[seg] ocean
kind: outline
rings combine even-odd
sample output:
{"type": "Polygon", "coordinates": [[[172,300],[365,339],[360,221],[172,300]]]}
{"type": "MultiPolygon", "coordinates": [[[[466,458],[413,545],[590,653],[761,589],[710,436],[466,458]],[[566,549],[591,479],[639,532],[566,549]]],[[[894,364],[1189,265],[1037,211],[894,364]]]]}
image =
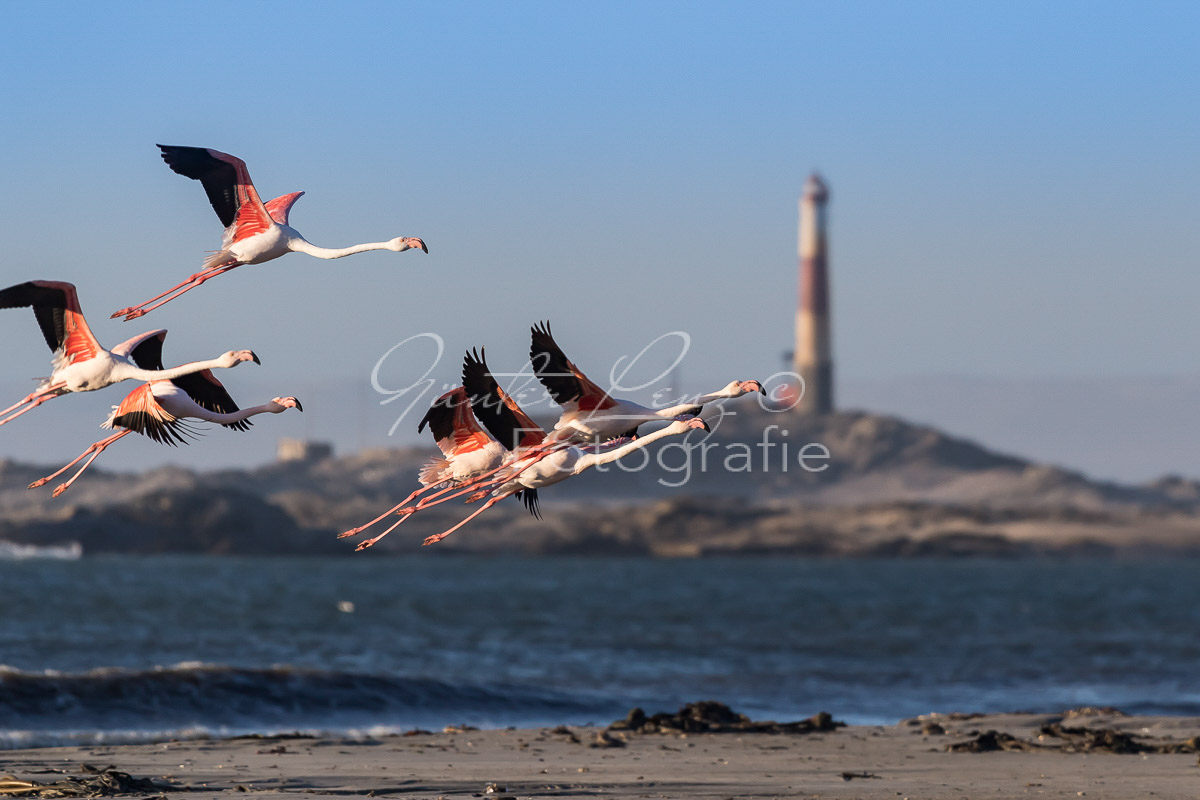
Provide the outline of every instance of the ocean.
{"type": "Polygon", "coordinates": [[[0,748],[300,731],[357,737],[461,723],[485,727],[608,723],[640,705],[650,714],[701,699],[717,699],[756,719],[794,720],[824,710],[849,723],[886,723],[932,711],[1056,711],[1083,705],[1112,705],[1129,712],[1200,715],[1200,562],[1188,560],[829,560],[757,557],[693,560],[362,555],[336,559],[197,557],[80,557],[0,558],[0,748]]]}

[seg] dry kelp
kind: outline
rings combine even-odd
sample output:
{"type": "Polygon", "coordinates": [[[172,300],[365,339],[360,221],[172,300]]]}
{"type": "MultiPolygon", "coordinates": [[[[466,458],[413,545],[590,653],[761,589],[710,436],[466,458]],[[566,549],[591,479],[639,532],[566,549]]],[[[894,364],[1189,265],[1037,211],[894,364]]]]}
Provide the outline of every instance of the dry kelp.
{"type": "Polygon", "coordinates": [[[83,797],[104,797],[131,794],[156,794],[177,788],[173,784],[156,782],[147,778],[136,778],[111,766],[99,768],[84,763],[80,768],[86,774],[82,776],[65,776],[56,781],[45,783],[19,779],[10,775],[0,776],[0,796],[11,797],[68,798],[83,797]]]}
{"type": "Polygon", "coordinates": [[[727,732],[748,733],[800,734],[832,731],[845,726],[844,722],[836,721],[826,712],[821,712],[805,720],[783,723],[771,721],[753,721],[745,715],[735,712],[726,705],[715,701],[701,701],[687,704],[674,714],[660,712],[648,717],[642,708],[633,708],[623,720],[618,720],[609,725],[607,729],[645,733],[723,733],[727,732]]]}

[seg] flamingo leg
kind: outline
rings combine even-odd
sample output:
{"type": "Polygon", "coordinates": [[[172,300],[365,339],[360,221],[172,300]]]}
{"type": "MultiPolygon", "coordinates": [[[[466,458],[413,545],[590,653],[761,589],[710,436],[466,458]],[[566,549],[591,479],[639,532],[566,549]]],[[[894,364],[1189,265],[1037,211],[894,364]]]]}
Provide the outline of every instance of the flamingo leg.
{"type": "Polygon", "coordinates": [[[124,317],[126,321],[137,318],[159,307],[192,289],[197,287],[214,277],[237,267],[240,263],[212,267],[192,275],[186,280],[151,299],[139,305],[125,308],[113,313],[110,318],[124,317]]]}
{"type": "Polygon", "coordinates": [[[372,538],[362,542],[355,548],[355,552],[368,548],[372,546],[398,527],[410,517],[410,514],[402,517],[381,533],[372,538]]]}
{"type": "Polygon", "coordinates": [[[134,431],[127,429],[114,435],[93,443],[78,456],[70,462],[55,472],[31,483],[27,488],[31,489],[39,487],[59,476],[87,456],[87,461],[72,478],[63,484],[55,488],[52,496],[57,496],[67,489],[104,449],[122,437],[134,431]]]}
{"type": "Polygon", "coordinates": [[[429,486],[425,486],[415,490],[402,501],[384,513],[369,522],[365,524],[345,531],[339,534],[337,538],[344,538],[356,535],[371,527],[396,512],[419,495],[436,487],[436,483],[429,486]]]}
{"type": "Polygon", "coordinates": [[[0,417],[17,409],[21,409],[0,420],[0,426],[37,407],[43,403],[60,395],[59,389],[65,387],[65,383],[55,384],[37,392],[32,393],[19,402],[0,412],[0,417]]]}
{"type": "Polygon", "coordinates": [[[438,542],[445,538],[494,505],[501,499],[509,495],[503,495],[490,498],[487,502],[464,519],[444,532],[427,537],[423,542],[423,546],[428,546],[438,542]]]}
{"type": "Polygon", "coordinates": [[[410,515],[420,510],[449,501],[478,489],[485,492],[506,481],[509,477],[506,473],[503,477],[487,479],[484,475],[439,491],[435,494],[421,500],[415,507],[398,509],[395,513],[402,516],[410,515]],[[445,495],[449,492],[453,492],[443,497],[439,495],[445,495]]]}

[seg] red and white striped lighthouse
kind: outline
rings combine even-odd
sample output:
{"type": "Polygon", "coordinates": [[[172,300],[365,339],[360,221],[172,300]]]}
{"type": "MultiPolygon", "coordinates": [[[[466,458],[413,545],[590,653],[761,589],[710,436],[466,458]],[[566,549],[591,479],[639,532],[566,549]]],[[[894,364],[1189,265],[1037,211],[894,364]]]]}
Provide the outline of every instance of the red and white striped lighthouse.
{"type": "Polygon", "coordinates": [[[806,182],[799,206],[799,234],[798,247],[800,271],[793,368],[804,379],[804,393],[795,409],[801,413],[822,414],[833,412],[833,367],[832,363],[829,310],[829,283],[827,267],[827,204],[829,195],[826,185],[814,172],[806,182]]]}

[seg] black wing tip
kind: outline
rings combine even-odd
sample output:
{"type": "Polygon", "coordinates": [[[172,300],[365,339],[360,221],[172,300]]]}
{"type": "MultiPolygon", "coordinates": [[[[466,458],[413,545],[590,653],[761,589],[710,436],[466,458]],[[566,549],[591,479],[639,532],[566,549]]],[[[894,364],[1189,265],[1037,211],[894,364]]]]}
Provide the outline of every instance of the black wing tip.
{"type": "Polygon", "coordinates": [[[541,520],[540,503],[537,491],[536,489],[525,489],[521,491],[521,500],[526,508],[535,519],[541,520]]]}
{"type": "Polygon", "coordinates": [[[463,363],[463,385],[466,386],[467,382],[466,377],[469,371],[473,372],[481,369],[485,373],[489,371],[486,361],[486,348],[482,347],[477,349],[473,347],[465,351],[463,363]]]}

